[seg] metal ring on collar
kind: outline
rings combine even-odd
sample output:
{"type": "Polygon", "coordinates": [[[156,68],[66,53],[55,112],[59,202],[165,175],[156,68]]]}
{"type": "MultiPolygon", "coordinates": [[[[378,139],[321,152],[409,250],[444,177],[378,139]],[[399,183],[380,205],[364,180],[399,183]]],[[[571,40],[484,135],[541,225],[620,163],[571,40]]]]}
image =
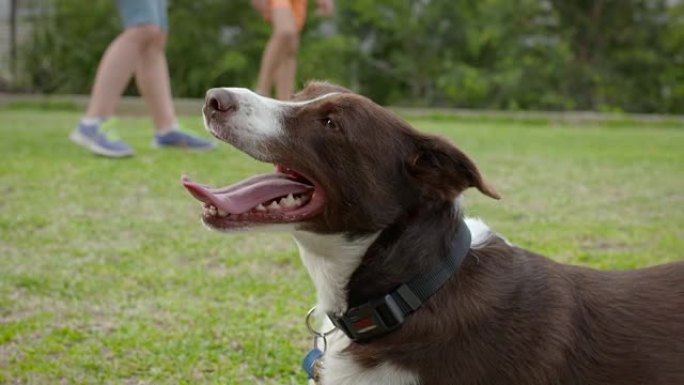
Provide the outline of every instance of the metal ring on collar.
{"type": "Polygon", "coordinates": [[[317,336],[313,336],[315,337],[312,337],[313,343],[312,345],[314,349],[316,349],[320,350],[323,354],[327,352],[328,344],[327,338],[322,338],[317,336]],[[322,350],[319,346],[320,341],[322,341],[322,350]]]}
{"type": "Polygon", "coordinates": [[[329,330],[323,332],[315,329],[312,324],[312,316],[316,309],[316,305],[309,310],[306,316],[306,320],[305,321],[307,328],[311,334],[317,337],[321,338],[325,338],[337,330],[337,326],[334,326],[329,330]]]}

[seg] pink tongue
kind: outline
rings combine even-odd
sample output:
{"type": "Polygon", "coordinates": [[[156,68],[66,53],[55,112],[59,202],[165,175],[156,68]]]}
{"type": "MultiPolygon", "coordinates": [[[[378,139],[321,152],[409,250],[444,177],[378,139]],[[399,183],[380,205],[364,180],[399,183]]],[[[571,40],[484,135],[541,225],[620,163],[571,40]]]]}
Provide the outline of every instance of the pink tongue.
{"type": "Polygon", "coordinates": [[[184,187],[197,199],[205,203],[211,204],[231,214],[241,214],[251,210],[262,203],[291,194],[299,194],[314,190],[313,186],[290,179],[287,175],[280,173],[256,175],[255,176],[232,185],[219,188],[214,188],[191,181],[189,177],[182,176],[181,181],[184,187]]]}

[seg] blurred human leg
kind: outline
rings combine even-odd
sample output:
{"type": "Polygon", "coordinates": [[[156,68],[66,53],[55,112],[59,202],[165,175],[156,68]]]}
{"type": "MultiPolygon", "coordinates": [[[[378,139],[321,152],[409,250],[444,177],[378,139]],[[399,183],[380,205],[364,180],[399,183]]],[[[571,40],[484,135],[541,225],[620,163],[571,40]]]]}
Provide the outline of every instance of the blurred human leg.
{"type": "Polygon", "coordinates": [[[177,125],[176,120],[172,97],[168,67],[165,52],[165,47],[168,34],[157,27],[154,35],[150,40],[148,44],[143,47],[137,64],[135,70],[135,76],[136,84],[150,112],[156,132],[161,133],[166,132],[177,125]]]}
{"type": "Polygon", "coordinates": [[[256,91],[264,95],[270,95],[272,87],[276,85],[276,96],[280,99],[287,99],[291,97],[294,87],[294,77],[296,69],[296,57],[299,45],[299,33],[294,15],[290,6],[280,6],[276,4],[271,9],[271,22],[273,26],[272,34],[263,53],[256,91]],[[284,65],[284,70],[280,67],[284,65]]]}
{"type": "Polygon", "coordinates": [[[70,135],[70,139],[75,143],[97,154],[110,157],[125,157],[133,155],[133,151],[128,144],[111,136],[106,132],[102,130],[102,126],[114,113],[123,92],[130,80],[141,57],[143,49],[152,39],[153,26],[149,25],[127,27],[115,40],[111,42],[100,61],[91,93],[91,97],[85,114],[74,131],[70,135]]]}
{"type": "Polygon", "coordinates": [[[275,76],[275,95],[277,99],[286,100],[291,99],[295,91],[295,84],[297,64],[296,52],[292,55],[288,55],[284,57],[276,69],[275,76]]]}
{"type": "Polygon", "coordinates": [[[106,118],[112,116],[123,92],[131,78],[138,64],[144,47],[154,36],[154,26],[134,26],[126,29],[109,45],[102,58],[98,67],[88,107],[85,116],[89,118],[106,118]]]}

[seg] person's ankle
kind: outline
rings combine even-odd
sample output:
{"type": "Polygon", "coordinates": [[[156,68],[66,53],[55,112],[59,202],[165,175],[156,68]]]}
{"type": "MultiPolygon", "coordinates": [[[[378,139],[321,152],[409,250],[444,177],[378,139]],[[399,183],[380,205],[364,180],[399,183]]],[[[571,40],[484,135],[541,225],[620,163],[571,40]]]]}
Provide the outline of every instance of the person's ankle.
{"type": "Polygon", "coordinates": [[[98,126],[108,118],[104,117],[95,117],[85,116],[80,119],[80,124],[91,126],[98,125],[98,126]]]}
{"type": "Polygon", "coordinates": [[[155,136],[162,136],[174,131],[178,131],[180,126],[176,123],[173,124],[168,126],[164,128],[155,128],[155,133],[154,131],[155,136]]]}

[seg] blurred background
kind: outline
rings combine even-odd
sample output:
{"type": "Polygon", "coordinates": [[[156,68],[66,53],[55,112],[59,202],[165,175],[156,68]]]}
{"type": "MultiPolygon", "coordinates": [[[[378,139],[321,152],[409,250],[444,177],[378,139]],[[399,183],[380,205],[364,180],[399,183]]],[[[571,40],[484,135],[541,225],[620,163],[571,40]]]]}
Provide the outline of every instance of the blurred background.
{"type": "MultiPolygon", "coordinates": [[[[519,110],[585,111],[684,114],[684,0],[339,0],[333,18],[311,18],[304,29],[299,59],[298,85],[311,78],[332,80],[385,104],[403,106],[519,110]]],[[[119,17],[113,0],[0,0],[0,92],[87,95],[102,52],[121,29],[119,17]]],[[[174,96],[180,98],[202,97],[206,89],[215,86],[254,87],[259,60],[270,30],[247,0],[170,0],[171,31],[167,52],[174,96]]],[[[126,94],[135,95],[135,87],[130,87],[126,94]]],[[[311,15],[316,2],[310,2],[311,15]]]]}

